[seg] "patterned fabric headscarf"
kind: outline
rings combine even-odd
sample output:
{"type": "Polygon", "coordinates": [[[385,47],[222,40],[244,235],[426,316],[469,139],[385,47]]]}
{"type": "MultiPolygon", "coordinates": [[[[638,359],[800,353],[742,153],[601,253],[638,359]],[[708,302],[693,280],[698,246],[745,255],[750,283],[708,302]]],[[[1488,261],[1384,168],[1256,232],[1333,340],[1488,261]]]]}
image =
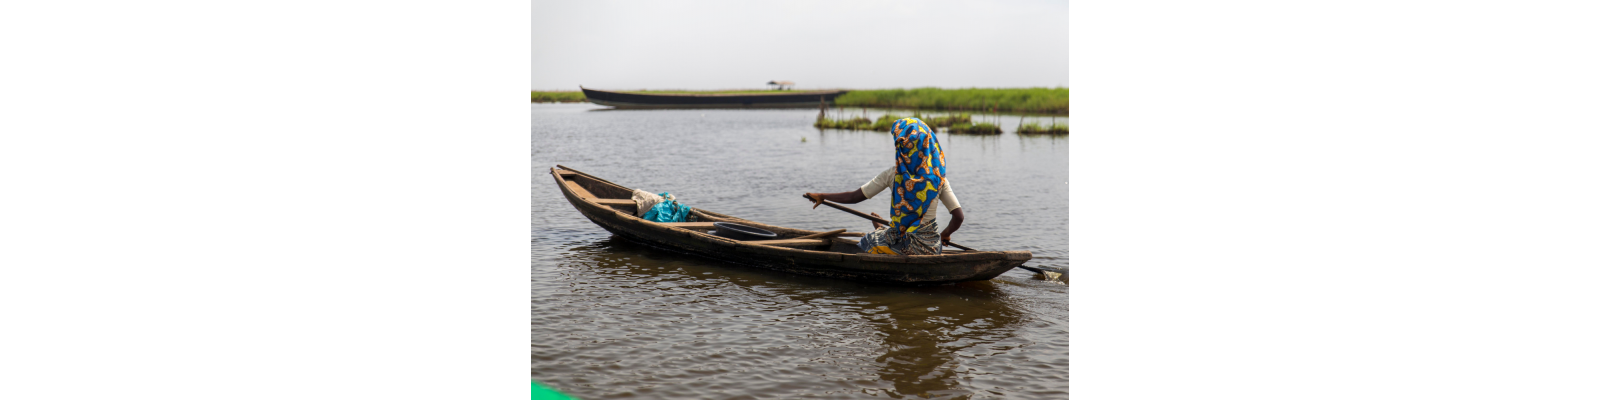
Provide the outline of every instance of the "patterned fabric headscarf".
{"type": "Polygon", "coordinates": [[[937,141],[937,137],[927,125],[917,118],[904,118],[895,122],[892,129],[895,138],[896,156],[896,170],[891,209],[890,227],[892,232],[907,234],[914,232],[919,228],[926,212],[937,198],[945,176],[944,155],[937,141]]]}

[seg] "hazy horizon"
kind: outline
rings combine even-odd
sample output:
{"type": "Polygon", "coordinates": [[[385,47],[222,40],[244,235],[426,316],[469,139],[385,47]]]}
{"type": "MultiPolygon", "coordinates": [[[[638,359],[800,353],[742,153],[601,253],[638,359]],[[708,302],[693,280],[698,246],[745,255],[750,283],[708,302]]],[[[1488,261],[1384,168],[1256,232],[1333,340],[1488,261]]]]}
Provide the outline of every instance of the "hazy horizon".
{"type": "Polygon", "coordinates": [[[882,1],[878,2],[754,2],[704,1],[686,5],[675,3],[597,1],[534,3],[532,90],[578,90],[579,86],[604,89],[762,89],[769,80],[795,81],[797,90],[832,88],[864,89],[934,87],[1067,87],[1067,1],[1010,1],[979,3],[882,1]]]}

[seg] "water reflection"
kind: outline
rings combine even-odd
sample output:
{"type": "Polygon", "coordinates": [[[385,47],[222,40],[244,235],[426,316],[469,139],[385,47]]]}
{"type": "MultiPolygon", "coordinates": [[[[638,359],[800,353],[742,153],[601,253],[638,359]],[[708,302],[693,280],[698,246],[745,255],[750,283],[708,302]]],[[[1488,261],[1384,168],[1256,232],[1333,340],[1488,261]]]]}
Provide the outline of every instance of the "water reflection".
{"type": "MultiPolygon", "coordinates": [[[[600,241],[572,246],[561,268],[565,279],[580,283],[572,289],[588,303],[603,302],[615,305],[604,312],[633,314],[623,322],[639,327],[635,333],[650,340],[599,337],[597,343],[649,349],[651,356],[695,362],[641,366],[655,376],[731,374],[740,370],[762,370],[765,379],[794,382],[832,379],[829,393],[878,393],[940,397],[972,394],[976,389],[964,387],[961,379],[977,372],[962,363],[975,357],[1003,353],[1017,342],[1016,327],[1027,319],[992,282],[972,282],[940,287],[909,288],[804,276],[739,266],[656,249],[613,236],[600,241]],[[702,340],[704,347],[678,345],[702,340]],[[787,344],[774,349],[774,342],[787,344]]],[[[590,312],[575,309],[577,317],[558,321],[583,325],[608,322],[606,318],[590,319],[590,312]]],[[[559,383],[576,376],[560,376],[545,370],[534,373],[539,380],[559,383]]],[[[578,347],[589,356],[618,350],[589,343],[578,347]]],[[[540,364],[539,347],[551,344],[535,342],[535,364],[540,364]]],[[[603,369],[569,371],[576,374],[618,371],[603,369]]],[[[675,393],[703,397],[711,393],[675,393]]],[[[536,332],[535,338],[552,336],[536,332]]]]}
{"type": "Polygon", "coordinates": [[[990,282],[965,283],[959,287],[919,288],[903,295],[876,299],[892,309],[873,325],[884,334],[884,353],[875,360],[883,365],[878,378],[894,384],[895,391],[903,395],[939,396],[971,393],[961,387],[962,370],[957,354],[975,347],[988,346],[1013,337],[1015,328],[1022,320],[1023,315],[1005,301],[990,282]]]}

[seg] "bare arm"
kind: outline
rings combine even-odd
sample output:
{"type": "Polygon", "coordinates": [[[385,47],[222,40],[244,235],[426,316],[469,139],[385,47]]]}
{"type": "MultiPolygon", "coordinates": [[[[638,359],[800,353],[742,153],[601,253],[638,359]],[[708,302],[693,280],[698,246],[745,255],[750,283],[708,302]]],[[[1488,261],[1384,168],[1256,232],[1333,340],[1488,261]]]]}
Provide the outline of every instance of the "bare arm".
{"type": "Polygon", "coordinates": [[[812,199],[814,203],[813,209],[822,204],[822,200],[827,200],[843,204],[855,204],[868,199],[859,188],[851,192],[829,193],[805,193],[806,197],[812,199]]]}
{"type": "Polygon", "coordinates": [[[942,244],[949,245],[951,235],[960,228],[961,225],[964,220],[964,214],[962,209],[958,208],[950,211],[951,217],[949,226],[944,229],[940,234],[942,244]]]}
{"type": "MultiPolygon", "coordinates": [[[[861,190],[858,189],[850,192],[830,193],[806,193],[805,197],[810,198],[814,202],[813,209],[822,204],[823,200],[834,201],[832,202],[847,204],[854,204],[868,199],[861,190]]],[[[883,225],[873,220],[873,226],[876,230],[883,225]]],[[[876,213],[871,213],[873,217],[883,218],[876,213]]]]}

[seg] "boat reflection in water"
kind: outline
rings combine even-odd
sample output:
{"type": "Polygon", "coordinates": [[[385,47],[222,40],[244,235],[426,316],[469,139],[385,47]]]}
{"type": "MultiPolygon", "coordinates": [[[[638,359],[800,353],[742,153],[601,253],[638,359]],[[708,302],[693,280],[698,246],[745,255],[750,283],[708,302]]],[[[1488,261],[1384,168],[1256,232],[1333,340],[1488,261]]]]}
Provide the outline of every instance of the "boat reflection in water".
{"type": "Polygon", "coordinates": [[[1064,308],[1061,321],[1024,311],[1027,302],[1007,292],[1007,280],[996,280],[914,288],[838,280],[741,267],[650,248],[616,237],[569,247],[554,271],[534,274],[533,378],[584,399],[638,396],[648,398],[789,398],[808,397],[923,396],[936,398],[1009,396],[1065,398],[1065,343],[1038,343],[1025,337],[1050,336],[1024,330],[1059,330],[1065,342],[1064,308]]]}

